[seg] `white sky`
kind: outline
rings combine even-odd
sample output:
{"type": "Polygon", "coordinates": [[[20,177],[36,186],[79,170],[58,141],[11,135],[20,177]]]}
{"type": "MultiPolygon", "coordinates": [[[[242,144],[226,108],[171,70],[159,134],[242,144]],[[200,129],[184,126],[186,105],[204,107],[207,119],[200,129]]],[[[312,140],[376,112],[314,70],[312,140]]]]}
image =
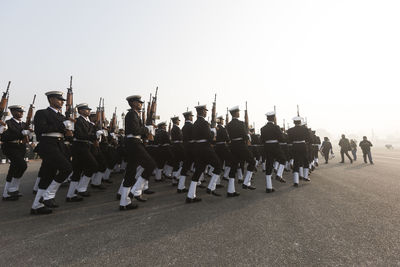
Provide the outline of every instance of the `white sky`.
{"type": "Polygon", "coordinates": [[[29,105],[34,93],[38,94],[36,108],[43,108],[47,106],[44,92],[51,90],[67,90],[70,75],[74,75],[74,103],[88,102],[94,109],[100,96],[105,97],[106,109],[109,118],[117,105],[119,114],[128,107],[124,97],[139,93],[147,100],[150,93],[159,85],[158,113],[163,121],[175,114],[180,114],[200,102],[210,106],[215,92],[218,99],[217,112],[225,114],[227,108],[239,104],[242,108],[248,100],[250,120],[258,128],[265,123],[265,113],[277,106],[278,122],[289,121],[296,113],[296,104],[300,105],[301,115],[307,117],[311,127],[325,129],[333,134],[349,133],[370,135],[372,128],[376,135],[383,136],[400,133],[400,120],[398,111],[400,80],[400,1],[323,0],[307,1],[204,0],[198,1],[183,0],[109,1],[99,0],[35,1],[1,0],[0,6],[0,89],[5,90],[8,80],[12,81],[10,104],[29,105]]]}

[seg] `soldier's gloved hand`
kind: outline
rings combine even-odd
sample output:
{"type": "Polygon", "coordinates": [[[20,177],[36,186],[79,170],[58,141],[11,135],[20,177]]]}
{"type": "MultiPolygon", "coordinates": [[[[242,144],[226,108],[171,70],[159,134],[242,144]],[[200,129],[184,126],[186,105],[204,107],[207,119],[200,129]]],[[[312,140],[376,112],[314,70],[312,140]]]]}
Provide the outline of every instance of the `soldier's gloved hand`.
{"type": "Polygon", "coordinates": [[[63,121],[63,123],[66,129],[72,131],[73,129],[73,124],[70,120],[67,120],[63,121]]]}
{"type": "Polygon", "coordinates": [[[22,135],[29,135],[31,132],[28,130],[22,130],[21,134],[22,132],[22,135]]]}
{"type": "Polygon", "coordinates": [[[108,135],[108,131],[104,129],[102,130],[103,132],[103,134],[106,138],[108,135]]]}
{"type": "Polygon", "coordinates": [[[145,127],[147,128],[149,133],[153,135],[155,135],[155,130],[153,126],[154,125],[146,125],[145,127]]]}
{"type": "Polygon", "coordinates": [[[98,139],[104,134],[103,130],[98,130],[96,133],[96,135],[98,139]]]}
{"type": "Polygon", "coordinates": [[[211,130],[214,134],[215,137],[217,135],[217,131],[216,128],[211,128],[211,130]]]}
{"type": "Polygon", "coordinates": [[[2,124],[0,127],[0,134],[2,134],[6,129],[7,131],[7,125],[3,126],[2,124]]]}

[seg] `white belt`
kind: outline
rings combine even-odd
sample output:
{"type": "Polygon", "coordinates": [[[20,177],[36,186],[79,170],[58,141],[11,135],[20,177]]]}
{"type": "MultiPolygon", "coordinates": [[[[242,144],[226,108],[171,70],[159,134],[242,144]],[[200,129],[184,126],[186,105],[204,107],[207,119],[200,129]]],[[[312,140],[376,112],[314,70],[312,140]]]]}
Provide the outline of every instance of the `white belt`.
{"type": "Polygon", "coordinates": [[[56,132],[52,132],[50,133],[44,133],[40,136],[51,137],[60,138],[64,138],[64,135],[61,133],[56,132]]]}
{"type": "Polygon", "coordinates": [[[301,140],[303,141],[293,141],[293,144],[296,144],[305,143],[305,140],[301,140]]]}
{"type": "Polygon", "coordinates": [[[204,143],[209,141],[205,139],[200,139],[202,140],[195,140],[196,143],[204,143]]]}
{"type": "Polygon", "coordinates": [[[269,144],[270,143],[278,143],[278,140],[268,140],[264,142],[267,143],[269,144]]]}
{"type": "Polygon", "coordinates": [[[189,140],[188,142],[190,143],[194,143],[196,141],[194,140],[189,140]]]}
{"type": "Polygon", "coordinates": [[[232,141],[239,141],[244,139],[242,138],[236,138],[232,139],[232,141]]]}
{"type": "Polygon", "coordinates": [[[317,144],[313,144],[313,146],[320,146],[317,144]]]}
{"type": "Polygon", "coordinates": [[[287,143],[278,143],[281,145],[287,145],[287,143]]]}
{"type": "Polygon", "coordinates": [[[130,134],[125,137],[130,138],[142,139],[141,138],[141,136],[135,136],[132,134],[130,134]]]}
{"type": "Polygon", "coordinates": [[[161,144],[163,145],[159,145],[162,146],[169,146],[171,144],[161,144]]]}
{"type": "Polygon", "coordinates": [[[177,141],[172,141],[172,143],[181,143],[183,142],[179,140],[177,141]]]}
{"type": "Polygon", "coordinates": [[[217,145],[222,144],[226,144],[226,142],[216,142],[217,145]]]}

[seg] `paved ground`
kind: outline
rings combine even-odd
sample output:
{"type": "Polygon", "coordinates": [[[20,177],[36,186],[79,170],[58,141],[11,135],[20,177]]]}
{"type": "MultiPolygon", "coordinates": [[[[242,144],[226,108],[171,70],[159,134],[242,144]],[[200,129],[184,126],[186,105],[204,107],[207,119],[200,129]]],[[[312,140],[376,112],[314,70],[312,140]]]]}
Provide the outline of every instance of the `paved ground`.
{"type": "MultiPolygon", "coordinates": [[[[198,195],[203,198],[203,202],[189,205],[184,203],[184,196],[176,194],[173,187],[165,183],[152,186],[158,192],[137,210],[126,212],[118,212],[118,202],[114,199],[121,176],[116,174],[113,178],[114,182],[106,192],[95,192],[83,203],[64,203],[67,188],[62,188],[57,195],[57,202],[62,205],[54,214],[46,216],[30,216],[29,211],[33,197],[31,190],[39,166],[39,162],[31,162],[22,184],[24,196],[17,202],[0,202],[0,266],[67,265],[112,265],[127,266],[202,265],[235,266],[239,265],[290,266],[400,266],[400,151],[382,150],[374,153],[375,165],[371,166],[360,162],[342,165],[335,159],[330,164],[321,166],[311,177],[312,183],[303,183],[296,190],[290,184],[279,184],[274,181],[274,185],[277,190],[274,194],[266,194],[264,190],[264,175],[259,171],[256,176],[257,191],[248,192],[240,189],[242,196],[233,199],[212,197],[200,189],[198,195]]],[[[2,164],[0,171],[3,177],[7,166],[2,164]]],[[[291,174],[285,173],[286,178],[291,181],[291,174]]],[[[4,183],[3,179],[0,185],[2,190],[4,183]]]]}

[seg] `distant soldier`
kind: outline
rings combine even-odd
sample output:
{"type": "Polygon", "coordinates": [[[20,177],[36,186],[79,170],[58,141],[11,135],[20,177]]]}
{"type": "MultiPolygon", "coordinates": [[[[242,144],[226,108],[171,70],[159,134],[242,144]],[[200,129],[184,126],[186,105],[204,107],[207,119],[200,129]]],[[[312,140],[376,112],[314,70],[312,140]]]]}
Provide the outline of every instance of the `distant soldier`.
{"type": "Polygon", "coordinates": [[[17,200],[20,195],[19,190],[20,180],[27,168],[27,164],[25,160],[26,146],[26,138],[28,138],[32,130],[26,129],[25,123],[21,121],[24,111],[23,106],[18,105],[9,106],[12,116],[12,118],[6,121],[7,127],[8,129],[2,134],[1,139],[3,143],[2,146],[2,151],[10,161],[10,163],[3,194],[3,200],[17,200]]]}
{"type": "Polygon", "coordinates": [[[55,196],[60,186],[72,172],[72,167],[67,154],[68,153],[64,143],[64,137],[73,137],[73,127],[72,122],[65,117],[61,112],[62,107],[64,103],[63,93],[59,91],[51,91],[46,93],[50,106],[46,109],[36,111],[34,119],[35,134],[39,140],[38,148],[38,152],[42,160],[40,180],[35,198],[31,210],[31,214],[48,214],[52,212],[51,208],[57,208],[58,206],[55,201],[55,196]]]}
{"type": "Polygon", "coordinates": [[[178,185],[177,193],[184,193],[188,192],[185,186],[185,182],[189,172],[194,161],[194,151],[193,128],[193,113],[190,111],[188,111],[183,113],[185,120],[184,126],[182,128],[182,134],[183,144],[185,152],[185,157],[182,168],[178,185]]]}
{"type": "Polygon", "coordinates": [[[249,150],[247,142],[249,141],[248,130],[246,127],[244,122],[239,120],[240,115],[240,111],[239,106],[235,106],[229,110],[233,119],[231,120],[226,127],[228,132],[231,142],[230,148],[233,155],[233,161],[231,167],[229,178],[229,185],[232,189],[230,193],[228,188],[228,196],[232,197],[240,195],[234,191],[234,183],[236,174],[238,169],[239,163],[244,161],[247,162],[247,170],[245,178],[242,187],[244,189],[249,189],[254,191],[255,187],[251,185],[251,180],[253,172],[255,168],[255,160],[250,150],[249,150]]]}
{"type": "Polygon", "coordinates": [[[174,162],[173,163],[173,179],[177,179],[178,181],[178,186],[179,184],[181,174],[182,166],[182,165],[185,159],[185,150],[183,144],[183,138],[182,131],[179,127],[180,121],[179,116],[175,116],[171,118],[173,125],[170,133],[172,146],[171,147],[171,151],[173,155],[174,162]]]}
{"type": "Polygon", "coordinates": [[[321,147],[321,151],[324,156],[325,162],[325,164],[328,164],[329,156],[330,153],[333,154],[332,147],[332,145],[328,137],[324,137],[324,141],[322,143],[321,147]]]}
{"type": "Polygon", "coordinates": [[[224,178],[229,180],[229,173],[231,169],[231,165],[233,160],[232,154],[228,146],[229,142],[230,144],[230,139],[227,130],[224,126],[224,117],[220,115],[217,119],[217,133],[215,145],[215,150],[218,156],[221,161],[225,162],[224,178]]]}
{"type": "MultiPolygon", "coordinates": [[[[310,142],[310,137],[309,132],[307,128],[301,125],[302,123],[302,117],[294,117],[293,120],[295,126],[287,130],[288,138],[288,142],[292,144],[292,151],[294,159],[293,168],[293,176],[294,186],[298,188],[299,182],[299,176],[300,168],[304,168],[304,173],[308,173],[308,165],[307,146],[306,144],[310,142]]],[[[305,180],[309,181],[305,174],[304,176],[305,180]]]]}
{"type": "Polygon", "coordinates": [[[349,154],[348,155],[348,151],[351,151],[351,148],[349,140],[346,138],[344,134],[342,134],[342,137],[340,141],[339,142],[341,158],[341,162],[339,163],[344,163],[344,155],[346,155],[350,161],[350,163],[353,163],[353,161],[349,154]]]}
{"type": "Polygon", "coordinates": [[[156,180],[160,181],[161,179],[162,171],[164,167],[164,166],[168,161],[169,165],[173,165],[174,160],[173,155],[171,151],[170,144],[171,146],[171,141],[167,131],[166,132],[167,123],[165,122],[160,122],[157,126],[156,134],[155,135],[154,140],[154,144],[158,146],[157,152],[155,155],[155,160],[157,165],[156,174],[156,180]]]}
{"type": "Polygon", "coordinates": [[[353,156],[353,160],[356,161],[357,159],[357,141],[353,139],[351,139],[350,142],[351,151],[353,156]]]}
{"type": "Polygon", "coordinates": [[[369,140],[368,141],[366,136],[363,136],[363,141],[361,141],[359,145],[361,148],[362,149],[364,162],[367,163],[367,155],[370,163],[371,164],[373,164],[371,152],[372,143],[369,140]]]}
{"type": "Polygon", "coordinates": [[[281,129],[276,125],[274,124],[275,118],[275,112],[271,111],[266,114],[268,121],[266,125],[261,128],[261,141],[264,145],[264,147],[266,158],[266,192],[271,193],[275,191],[272,186],[272,180],[271,180],[273,169],[273,165],[276,160],[279,164],[276,179],[282,182],[286,182],[282,177],[285,165],[285,157],[280,145],[284,141],[281,129]]]}

